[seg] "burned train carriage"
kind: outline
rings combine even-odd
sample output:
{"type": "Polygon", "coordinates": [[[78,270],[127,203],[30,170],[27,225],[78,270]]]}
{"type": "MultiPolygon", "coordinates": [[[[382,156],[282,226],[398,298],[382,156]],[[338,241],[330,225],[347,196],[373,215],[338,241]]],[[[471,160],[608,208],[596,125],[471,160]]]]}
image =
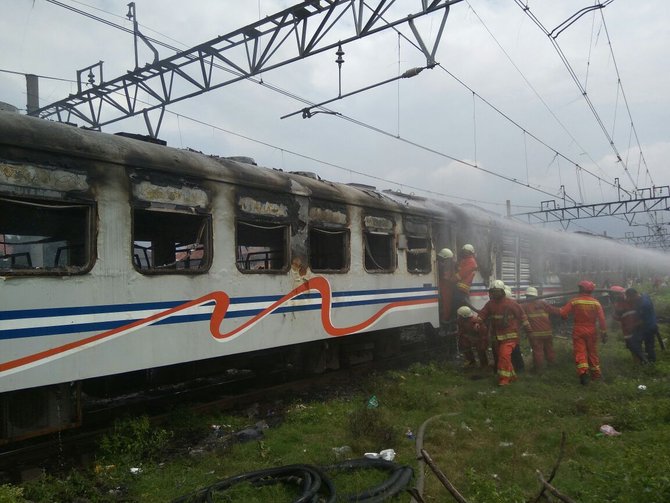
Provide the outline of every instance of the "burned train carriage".
{"type": "MultiPolygon", "coordinates": [[[[518,296],[530,283],[548,292],[558,290],[564,250],[575,248],[560,237],[510,223],[478,209],[391,192],[377,192],[373,187],[332,183],[307,173],[290,173],[259,167],[242,158],[217,158],[123,137],[93,132],[12,113],[0,112],[0,405],[0,443],[79,425],[84,398],[222,372],[231,367],[265,368],[288,363],[316,371],[398,350],[398,332],[404,327],[439,327],[437,250],[447,246],[455,251],[468,242],[475,246],[479,268],[469,297],[476,308],[484,305],[490,280],[502,278],[518,296]]],[[[600,248],[591,243],[583,247],[591,265],[600,248]]]]}
{"type": "Polygon", "coordinates": [[[436,215],[419,201],[398,201],[367,188],[330,183],[305,174],[290,174],[231,159],[217,158],[7,113],[0,113],[0,306],[0,383],[1,439],[15,439],[79,423],[80,398],[83,389],[88,396],[109,385],[111,378],[122,384],[174,374],[183,377],[222,369],[221,357],[240,355],[262,358],[269,349],[284,347],[303,348],[301,358],[335,365],[341,342],[349,342],[348,352],[386,350],[379,342],[395,340],[386,333],[397,327],[428,324],[438,327],[437,296],[432,235],[436,215]]]}

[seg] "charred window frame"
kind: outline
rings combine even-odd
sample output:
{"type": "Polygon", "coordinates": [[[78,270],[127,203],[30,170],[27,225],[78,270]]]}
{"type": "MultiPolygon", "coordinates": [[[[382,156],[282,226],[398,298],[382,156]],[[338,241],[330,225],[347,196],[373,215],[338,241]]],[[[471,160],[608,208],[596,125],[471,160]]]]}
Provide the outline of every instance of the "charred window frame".
{"type": "Polygon", "coordinates": [[[244,273],[270,273],[285,272],[288,268],[288,247],[289,225],[284,223],[236,220],[236,263],[238,270],[244,273]]]}
{"type": "Polygon", "coordinates": [[[142,274],[196,274],[208,272],[212,262],[212,230],[211,215],[191,212],[134,207],[132,222],[132,260],[134,268],[142,274]]]}
{"type": "Polygon", "coordinates": [[[431,242],[429,236],[407,236],[407,248],[406,252],[407,256],[407,271],[414,274],[423,274],[430,273],[432,269],[431,264],[431,242]]]}
{"type": "Polygon", "coordinates": [[[364,269],[368,272],[375,273],[394,272],[397,266],[397,260],[395,236],[395,219],[388,215],[366,215],[363,220],[364,269]]]}
{"type": "Polygon", "coordinates": [[[89,201],[61,200],[0,196],[0,275],[49,275],[56,276],[88,273],[94,264],[96,207],[94,203],[89,201]]]}
{"type": "MultiPolygon", "coordinates": [[[[431,253],[432,251],[431,239],[429,231],[430,227],[427,221],[414,218],[408,217],[404,219],[404,229],[407,236],[399,242],[405,241],[406,260],[407,272],[414,274],[423,274],[430,273],[432,269],[431,253]]],[[[402,247],[400,243],[398,247],[402,247]]]]}
{"type": "Polygon", "coordinates": [[[310,245],[309,260],[310,269],[315,272],[346,272],[349,270],[350,256],[350,233],[349,229],[342,229],[313,226],[309,231],[309,241],[310,245]]]}

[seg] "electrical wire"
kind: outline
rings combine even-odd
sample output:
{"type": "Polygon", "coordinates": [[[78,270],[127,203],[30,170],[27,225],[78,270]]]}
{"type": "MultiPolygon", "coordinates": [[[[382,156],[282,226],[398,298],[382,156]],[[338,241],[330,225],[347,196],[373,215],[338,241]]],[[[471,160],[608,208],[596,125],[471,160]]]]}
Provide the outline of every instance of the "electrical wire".
{"type": "MultiPolygon", "coordinates": [[[[520,185],[524,187],[532,189],[555,198],[555,194],[549,192],[539,188],[540,186],[533,186],[528,183],[525,184],[512,177],[508,177],[480,167],[476,163],[472,164],[444,153],[422,146],[417,143],[401,138],[397,135],[393,135],[380,129],[357,120],[347,117],[341,116],[339,117],[382,134],[384,134],[408,143],[417,147],[466,165],[483,172],[520,185]]],[[[49,2],[90,18],[130,33],[134,32],[129,29],[93,15],[70,6],[56,0],[47,0],[49,2]]],[[[252,78],[248,79],[261,84],[275,91],[305,103],[310,103],[309,101],[294,94],[285,91],[275,86],[267,85],[263,82],[252,78]]],[[[434,193],[434,192],[419,188],[410,186],[378,177],[371,176],[364,173],[357,172],[343,168],[350,172],[354,172],[363,176],[368,176],[374,179],[378,179],[417,190],[419,190],[430,193],[434,193]]],[[[179,49],[154,39],[148,39],[153,42],[176,51],[180,50],[179,49]]],[[[576,163],[572,163],[580,168],[591,174],[591,173],[580,166],[576,163]]],[[[473,95],[473,100],[476,93],[472,89],[473,95]]],[[[403,36],[406,40],[406,37],[398,31],[398,34],[403,36]]],[[[192,118],[183,116],[191,120],[195,120],[192,118]]],[[[409,42],[416,47],[416,45],[411,41],[409,42]]],[[[497,204],[495,203],[485,203],[486,204],[497,204]]],[[[548,148],[552,148],[543,143],[548,148]]],[[[520,128],[525,132],[527,130],[520,128]]],[[[554,148],[553,151],[558,153],[554,148]]],[[[229,70],[224,68],[222,69],[229,70]]],[[[450,197],[454,196],[446,196],[450,197]]]]}
{"type": "Polygon", "coordinates": [[[549,105],[532,84],[511,57],[502,45],[493,34],[484,21],[472,7],[469,2],[467,2],[468,6],[489,34],[511,64],[519,74],[526,84],[531,90],[561,128],[569,137],[574,144],[586,155],[593,165],[597,167],[604,176],[608,175],[598,164],[586,150],[577,140],[567,127],[563,123],[549,105]]]}
{"type": "Polygon", "coordinates": [[[630,122],[631,128],[636,139],[640,154],[640,157],[645,167],[646,173],[649,178],[651,185],[655,185],[643,154],[639,138],[635,126],[630,108],[623,86],[621,77],[609,34],[603,11],[600,10],[603,25],[608,42],[612,59],[617,77],[617,84],[621,91],[630,122]]]}
{"type": "MultiPolygon", "coordinates": [[[[514,0],[524,12],[548,38],[567,70],[572,79],[577,86],[588,107],[604,134],[618,161],[622,164],[623,168],[634,188],[638,190],[637,184],[630,173],[604,123],[597,111],[594,105],[560,46],[553,35],[553,32],[549,32],[535,15],[531,11],[529,6],[523,4],[522,0],[514,0]]],[[[609,1],[604,4],[598,4],[600,9],[609,3],[609,1]]]]}

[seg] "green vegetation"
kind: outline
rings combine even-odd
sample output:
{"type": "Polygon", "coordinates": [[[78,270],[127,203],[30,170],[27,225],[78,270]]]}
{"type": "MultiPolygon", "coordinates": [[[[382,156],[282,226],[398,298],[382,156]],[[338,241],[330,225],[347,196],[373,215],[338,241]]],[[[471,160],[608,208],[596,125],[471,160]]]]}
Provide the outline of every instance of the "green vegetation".
{"type": "MultiPolygon", "coordinates": [[[[470,503],[522,502],[534,499],[541,489],[536,470],[548,477],[559,456],[563,432],[566,438],[563,456],[553,483],[561,492],[582,503],[610,501],[643,503],[670,502],[670,351],[660,351],[656,366],[636,367],[616,330],[611,330],[610,341],[600,348],[604,381],[581,387],[576,378],[569,339],[556,339],[558,363],[540,375],[524,374],[511,387],[497,388],[492,370],[462,370],[452,362],[439,361],[370,377],[356,385],[357,392],[327,400],[286,404],[259,440],[236,442],[233,432],[254,425],[258,418],[224,415],[201,417],[182,411],[175,414],[171,422],[155,427],[143,418],[118,422],[116,430],[104,439],[94,467],[58,476],[51,475],[18,487],[0,485],[0,502],[67,502],[79,497],[94,503],[120,501],[165,502],[237,474],[292,464],[331,465],[345,456],[360,457],[366,452],[394,448],[397,462],[416,468],[415,441],[407,436],[407,429],[416,434],[424,421],[435,416],[426,429],[423,446],[437,465],[470,503]],[[606,423],[622,433],[618,436],[606,436],[598,430],[606,423]],[[373,394],[379,406],[367,403],[373,394]]],[[[275,485],[258,488],[244,483],[214,501],[289,501],[296,496],[296,487],[275,485]]],[[[373,470],[334,475],[337,491],[351,494],[380,483],[387,474],[373,470]]],[[[452,501],[438,479],[426,469],[424,499],[433,502],[452,501]]],[[[662,292],[654,298],[659,315],[670,316],[670,293],[662,292]]],[[[668,340],[670,328],[664,326],[661,333],[668,340]]],[[[392,501],[408,501],[406,493],[392,501]]]]}

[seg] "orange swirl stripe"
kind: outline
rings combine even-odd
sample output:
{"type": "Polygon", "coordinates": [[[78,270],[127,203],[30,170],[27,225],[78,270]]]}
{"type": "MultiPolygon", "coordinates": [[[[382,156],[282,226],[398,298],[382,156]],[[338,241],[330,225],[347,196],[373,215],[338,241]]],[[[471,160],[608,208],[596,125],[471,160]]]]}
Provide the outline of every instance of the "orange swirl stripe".
{"type": "Polygon", "coordinates": [[[215,305],[210,320],[210,333],[216,340],[224,340],[244,332],[277,309],[283,304],[304,293],[311,291],[316,291],[320,293],[322,299],[321,308],[321,320],[323,327],[327,334],[337,337],[358,332],[372,325],[387,312],[398,307],[434,303],[436,299],[419,299],[390,302],[368,319],[354,325],[346,327],[335,327],[331,321],[332,299],[331,287],[327,279],[323,277],[316,277],[310,279],[270,305],[238,327],[226,333],[221,333],[219,329],[228,311],[230,304],[230,298],[225,292],[216,291],[180,305],[148,317],[104,332],[43,351],[0,364],[0,372],[11,370],[46,359],[51,359],[96,343],[119,336],[170,317],[179,312],[214,301],[215,305]]]}

